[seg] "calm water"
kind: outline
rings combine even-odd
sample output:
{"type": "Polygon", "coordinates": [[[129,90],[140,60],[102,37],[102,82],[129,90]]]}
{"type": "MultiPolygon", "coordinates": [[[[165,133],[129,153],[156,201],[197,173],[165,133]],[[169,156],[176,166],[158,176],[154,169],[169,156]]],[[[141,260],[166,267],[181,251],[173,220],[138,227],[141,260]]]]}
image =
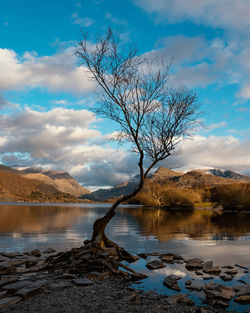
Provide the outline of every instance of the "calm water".
{"type": "MultiPolygon", "coordinates": [[[[208,210],[181,211],[167,212],[160,210],[153,210],[132,206],[123,206],[117,210],[117,214],[108,226],[107,231],[108,237],[132,253],[149,252],[169,252],[178,253],[186,258],[193,257],[199,257],[206,261],[213,260],[216,265],[232,265],[236,263],[250,268],[250,214],[244,213],[225,213],[208,210]]],[[[100,204],[40,205],[0,204],[0,251],[22,251],[37,248],[42,250],[51,247],[60,250],[81,246],[83,241],[91,236],[92,225],[95,220],[103,215],[109,206],[108,204],[100,204]]],[[[169,274],[176,274],[186,279],[179,282],[186,294],[187,292],[184,285],[185,280],[195,277],[194,273],[186,271],[183,265],[169,265],[165,268],[155,271],[148,271],[144,266],[150,259],[140,260],[132,265],[134,269],[145,272],[150,277],[143,281],[142,286],[146,289],[154,289],[162,293],[173,293],[162,285],[163,278],[169,274]]],[[[242,269],[236,277],[250,283],[249,274],[244,274],[242,269]]],[[[231,308],[241,311],[241,306],[232,303],[231,308]]],[[[196,302],[201,301],[200,294],[194,295],[196,302]]],[[[245,309],[250,306],[244,306],[245,309]]]]}

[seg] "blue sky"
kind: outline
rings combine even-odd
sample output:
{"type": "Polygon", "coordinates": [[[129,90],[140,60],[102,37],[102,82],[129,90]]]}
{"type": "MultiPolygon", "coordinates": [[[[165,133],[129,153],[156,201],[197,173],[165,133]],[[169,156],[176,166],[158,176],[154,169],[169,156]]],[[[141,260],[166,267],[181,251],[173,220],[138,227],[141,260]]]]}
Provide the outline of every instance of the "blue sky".
{"type": "Polygon", "coordinates": [[[158,52],[167,59],[174,59],[170,78],[177,84],[183,84],[197,91],[204,115],[205,128],[196,133],[192,141],[185,141],[180,144],[181,154],[165,161],[162,165],[174,168],[205,167],[217,167],[250,173],[250,140],[249,135],[250,105],[250,0],[202,0],[130,0],[126,1],[104,0],[71,1],[67,0],[22,0],[1,0],[0,5],[0,110],[1,117],[0,138],[0,153],[1,163],[8,165],[34,166],[67,171],[75,177],[85,186],[104,186],[113,185],[127,179],[136,173],[136,157],[123,147],[117,148],[110,140],[117,126],[96,116],[88,108],[94,105],[93,94],[94,84],[88,80],[86,70],[75,57],[74,50],[79,40],[81,31],[88,31],[90,40],[97,32],[103,33],[108,26],[120,31],[123,44],[136,43],[139,54],[158,52]]]}

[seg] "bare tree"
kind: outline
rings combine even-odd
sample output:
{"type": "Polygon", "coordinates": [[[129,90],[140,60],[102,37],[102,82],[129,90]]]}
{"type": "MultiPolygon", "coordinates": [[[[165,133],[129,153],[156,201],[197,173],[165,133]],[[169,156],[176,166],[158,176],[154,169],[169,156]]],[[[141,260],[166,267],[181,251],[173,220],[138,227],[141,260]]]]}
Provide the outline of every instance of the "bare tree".
{"type": "Polygon", "coordinates": [[[184,87],[170,88],[168,80],[170,65],[156,57],[144,56],[138,56],[134,46],[124,47],[119,40],[119,35],[114,34],[109,28],[104,36],[97,38],[94,45],[89,43],[87,35],[84,35],[77,49],[77,55],[90,72],[92,78],[100,88],[98,92],[98,102],[95,112],[100,115],[116,122],[120,127],[120,133],[119,140],[124,140],[131,144],[132,150],[138,154],[139,182],[135,190],[131,193],[120,198],[114,203],[103,217],[95,221],[91,241],[99,244],[104,247],[115,246],[105,235],[105,228],[114,215],[118,205],[132,198],[142,189],[144,182],[152,168],[159,162],[173,154],[177,145],[181,139],[190,135],[197,121],[199,106],[196,93],[184,87]],[[145,169],[145,159],[150,160],[149,164],[145,169]]]}

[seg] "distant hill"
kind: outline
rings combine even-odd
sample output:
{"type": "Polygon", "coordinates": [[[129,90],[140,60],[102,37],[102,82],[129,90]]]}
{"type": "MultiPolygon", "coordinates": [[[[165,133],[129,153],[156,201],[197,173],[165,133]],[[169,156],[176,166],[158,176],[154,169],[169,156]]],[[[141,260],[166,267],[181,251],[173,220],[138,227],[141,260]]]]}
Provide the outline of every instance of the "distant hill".
{"type": "MultiPolygon", "coordinates": [[[[157,188],[158,187],[170,186],[177,189],[190,188],[198,188],[213,187],[219,185],[225,185],[239,182],[249,182],[250,180],[249,176],[239,174],[235,172],[230,171],[208,170],[192,170],[185,173],[171,170],[163,167],[159,167],[146,181],[142,192],[147,192],[146,189],[152,189],[151,187],[157,188]]],[[[100,189],[87,195],[83,195],[82,198],[98,201],[105,201],[120,197],[120,196],[128,194],[134,190],[137,184],[138,179],[133,178],[132,181],[127,181],[120,184],[112,188],[108,189],[100,189]]]]}
{"type": "Polygon", "coordinates": [[[86,188],[82,187],[77,181],[66,172],[60,171],[56,171],[48,170],[37,168],[20,168],[19,171],[23,177],[30,179],[35,179],[52,186],[58,190],[62,192],[71,194],[75,197],[79,197],[84,194],[88,194],[91,192],[86,188]]]}
{"type": "Polygon", "coordinates": [[[1,165],[0,166],[0,201],[9,201],[42,202],[78,202],[77,198],[73,196],[68,193],[62,192],[57,189],[53,186],[36,179],[25,178],[20,171],[1,165]]]}

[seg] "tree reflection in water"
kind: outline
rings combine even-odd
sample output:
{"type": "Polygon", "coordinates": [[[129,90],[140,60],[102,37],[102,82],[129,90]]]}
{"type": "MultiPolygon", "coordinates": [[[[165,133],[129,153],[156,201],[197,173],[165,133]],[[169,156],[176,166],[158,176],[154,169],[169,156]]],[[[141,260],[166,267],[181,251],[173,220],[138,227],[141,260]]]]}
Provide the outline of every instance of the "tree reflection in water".
{"type": "Polygon", "coordinates": [[[246,235],[250,233],[250,214],[238,213],[231,213],[219,211],[215,211],[210,209],[182,210],[178,210],[166,211],[162,209],[158,209],[138,208],[134,209],[128,208],[123,208],[119,210],[123,214],[128,214],[133,216],[138,222],[140,226],[141,235],[146,236],[154,236],[162,242],[175,238],[182,239],[186,237],[196,240],[204,240],[208,239],[221,240],[235,240],[237,237],[246,235]]]}

